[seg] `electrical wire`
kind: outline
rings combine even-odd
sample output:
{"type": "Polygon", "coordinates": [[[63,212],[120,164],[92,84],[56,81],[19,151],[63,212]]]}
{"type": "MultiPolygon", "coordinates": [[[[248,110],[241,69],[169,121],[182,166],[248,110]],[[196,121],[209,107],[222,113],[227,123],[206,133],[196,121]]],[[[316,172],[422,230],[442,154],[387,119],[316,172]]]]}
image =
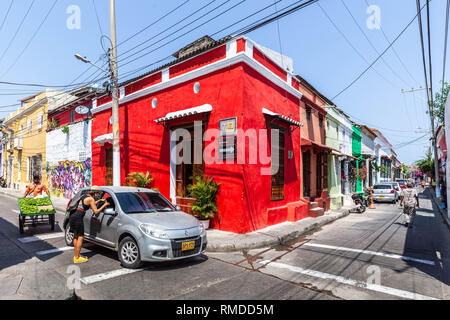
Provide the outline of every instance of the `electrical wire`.
{"type": "Polygon", "coordinates": [[[96,1],[92,0],[92,3],[96,17],[97,22],[99,29],[101,37],[103,34],[102,28],[100,22],[97,10],[95,3],[95,2],[96,1]]]}
{"type": "Polygon", "coordinates": [[[397,36],[388,47],[384,49],[378,57],[364,70],[352,81],[344,88],[334,96],[331,100],[333,100],[340,96],[340,95],[346,91],[352,86],[381,58],[392,46],[403,34],[415,20],[419,14],[425,6],[424,4],[421,9],[420,6],[418,12],[416,15],[406,26],[397,36]]]}
{"type": "MultiPolygon", "coordinates": [[[[370,66],[370,63],[364,56],[353,44],[347,37],[344,32],[340,30],[340,29],[333,20],[328,14],[325,10],[320,4],[318,1],[318,5],[324,14],[333,26],[341,35],[346,41],[353,50],[357,53],[360,58],[366,62],[366,64],[370,66]]],[[[382,75],[379,71],[372,67],[371,67],[373,71],[375,71],[378,76],[379,76],[388,83],[392,85],[394,87],[401,89],[401,88],[382,75]]]]}
{"type": "MultiPolygon", "coordinates": [[[[215,16],[195,27],[190,29],[184,33],[171,40],[156,48],[152,50],[142,54],[132,60],[122,64],[122,67],[146,56],[149,54],[154,52],[186,35],[219,17],[226,13],[248,0],[241,0],[241,1],[229,8],[228,8],[215,16]]],[[[232,0],[226,0],[225,2],[214,8],[201,16],[194,21],[180,28],[166,36],[166,38],[171,36],[182,30],[187,26],[188,26],[202,18],[226,4],[232,0]]],[[[161,40],[153,43],[145,47],[139,51],[129,55],[119,60],[118,63],[119,64],[124,61],[159,43],[161,40]]]]}
{"type": "MultiPolygon", "coordinates": [[[[344,7],[351,17],[354,23],[370,45],[375,52],[379,55],[380,53],[378,50],[358,23],[351,11],[345,3],[344,0],[341,0],[341,2],[344,7]]],[[[383,56],[381,59],[383,62],[396,77],[402,82],[408,86],[410,85],[391,67],[386,60],[385,60],[383,56]]]]}
{"type": "Polygon", "coordinates": [[[1,25],[0,26],[0,31],[1,31],[6,21],[10,11],[13,4],[14,0],[11,0],[11,2],[8,8],[4,18],[1,25]]]}
{"type": "Polygon", "coordinates": [[[20,53],[21,54],[17,55],[14,61],[5,72],[0,75],[0,78],[2,78],[12,69],[22,56],[25,52],[38,33],[41,28],[45,22],[55,6],[58,0],[55,0],[42,21],[41,22],[24,48],[20,53]]]}
{"type": "Polygon", "coordinates": [[[35,1],[36,0],[32,0],[32,1],[20,23],[13,36],[8,45],[1,56],[0,57],[0,62],[2,61],[5,55],[11,46],[20,30],[24,23],[24,22],[28,15],[35,1]]]}

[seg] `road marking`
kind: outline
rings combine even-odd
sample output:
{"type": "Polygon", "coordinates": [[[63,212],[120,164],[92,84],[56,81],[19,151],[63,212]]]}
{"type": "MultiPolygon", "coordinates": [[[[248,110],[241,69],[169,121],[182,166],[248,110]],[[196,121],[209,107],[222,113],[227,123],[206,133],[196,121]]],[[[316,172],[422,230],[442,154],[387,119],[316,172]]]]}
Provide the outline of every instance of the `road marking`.
{"type": "Polygon", "coordinates": [[[19,238],[17,240],[23,243],[28,243],[43,240],[51,239],[55,238],[64,237],[64,232],[58,232],[60,233],[55,233],[45,234],[34,236],[19,238]]]}
{"type": "Polygon", "coordinates": [[[67,246],[67,247],[51,249],[47,250],[39,251],[35,253],[38,255],[44,255],[54,253],[61,252],[69,250],[73,250],[73,247],[71,247],[67,246]]]}
{"type": "Polygon", "coordinates": [[[308,246],[324,248],[331,249],[339,251],[346,251],[366,254],[371,255],[381,256],[395,259],[399,259],[407,261],[412,261],[425,264],[431,265],[435,265],[435,262],[430,260],[419,259],[395,254],[378,252],[371,251],[367,250],[357,249],[327,245],[311,243],[304,243],[303,246],[308,246]]]}
{"type": "Polygon", "coordinates": [[[268,260],[258,261],[258,263],[265,264],[265,266],[269,265],[275,267],[289,270],[298,273],[317,278],[336,281],[337,282],[369,290],[383,293],[404,298],[415,300],[439,300],[439,299],[415,293],[394,288],[375,284],[366,283],[366,282],[343,277],[317,271],[309,269],[305,269],[281,263],[276,262],[272,262],[268,260]]]}
{"type": "Polygon", "coordinates": [[[87,285],[102,281],[120,276],[137,272],[144,270],[145,269],[129,269],[121,268],[123,269],[119,269],[107,272],[94,275],[85,277],[80,279],[81,282],[87,285]]]}

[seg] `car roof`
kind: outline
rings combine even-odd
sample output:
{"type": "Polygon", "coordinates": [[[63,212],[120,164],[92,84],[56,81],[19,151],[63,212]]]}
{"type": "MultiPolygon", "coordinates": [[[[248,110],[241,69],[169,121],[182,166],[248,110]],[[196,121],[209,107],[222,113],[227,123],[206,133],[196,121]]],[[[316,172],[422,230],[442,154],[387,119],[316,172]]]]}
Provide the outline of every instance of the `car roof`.
{"type": "Polygon", "coordinates": [[[144,192],[159,193],[156,191],[151,189],[145,188],[134,187],[124,186],[97,186],[93,187],[87,187],[82,189],[81,191],[91,191],[89,190],[96,191],[102,191],[106,192],[111,193],[140,192],[144,192]]]}

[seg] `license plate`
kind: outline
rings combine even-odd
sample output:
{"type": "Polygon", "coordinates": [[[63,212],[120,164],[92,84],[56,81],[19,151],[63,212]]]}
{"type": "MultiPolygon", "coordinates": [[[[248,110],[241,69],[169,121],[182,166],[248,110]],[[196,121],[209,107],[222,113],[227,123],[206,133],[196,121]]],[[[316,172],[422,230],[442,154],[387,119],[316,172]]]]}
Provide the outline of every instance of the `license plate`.
{"type": "Polygon", "coordinates": [[[181,249],[182,251],[193,250],[195,247],[195,241],[190,241],[188,242],[183,242],[182,245],[182,249],[181,249]]]}
{"type": "Polygon", "coordinates": [[[384,196],[380,196],[380,198],[384,198],[384,196]]]}

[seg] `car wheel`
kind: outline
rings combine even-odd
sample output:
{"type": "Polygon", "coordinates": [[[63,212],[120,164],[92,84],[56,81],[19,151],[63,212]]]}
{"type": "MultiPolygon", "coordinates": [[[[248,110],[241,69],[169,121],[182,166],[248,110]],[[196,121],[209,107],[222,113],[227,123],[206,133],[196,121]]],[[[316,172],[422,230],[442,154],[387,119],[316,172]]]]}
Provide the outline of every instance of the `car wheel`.
{"type": "Polygon", "coordinates": [[[70,227],[69,224],[68,224],[65,229],[65,241],[67,246],[72,246],[73,248],[74,233],[70,231],[70,227]]]}
{"type": "Polygon", "coordinates": [[[119,246],[118,255],[120,260],[123,267],[131,269],[136,269],[141,267],[143,263],[141,260],[139,247],[136,242],[133,238],[128,236],[121,240],[119,246]]]}

